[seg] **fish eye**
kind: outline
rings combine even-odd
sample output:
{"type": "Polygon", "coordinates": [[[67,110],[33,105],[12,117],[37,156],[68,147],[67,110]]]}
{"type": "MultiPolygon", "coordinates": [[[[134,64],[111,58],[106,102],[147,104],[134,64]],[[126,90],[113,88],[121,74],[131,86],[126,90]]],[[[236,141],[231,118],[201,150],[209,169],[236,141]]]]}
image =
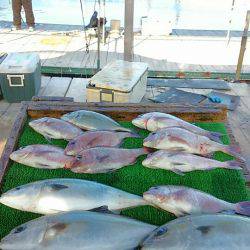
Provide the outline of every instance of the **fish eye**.
{"type": "Polygon", "coordinates": [[[17,228],[16,228],[14,232],[12,233],[16,234],[21,232],[25,230],[26,228],[26,226],[21,226],[17,228]]]}
{"type": "Polygon", "coordinates": [[[158,230],[157,231],[155,236],[160,236],[164,234],[168,231],[168,228],[167,227],[163,227],[158,230]]]}
{"type": "Polygon", "coordinates": [[[14,188],[17,190],[18,190],[22,189],[19,187],[14,188]]]}
{"type": "Polygon", "coordinates": [[[75,143],[77,142],[73,141],[72,140],[71,145],[75,145],[75,143]]]}
{"type": "Polygon", "coordinates": [[[76,158],[78,160],[80,160],[84,157],[81,155],[77,155],[76,158]]]}

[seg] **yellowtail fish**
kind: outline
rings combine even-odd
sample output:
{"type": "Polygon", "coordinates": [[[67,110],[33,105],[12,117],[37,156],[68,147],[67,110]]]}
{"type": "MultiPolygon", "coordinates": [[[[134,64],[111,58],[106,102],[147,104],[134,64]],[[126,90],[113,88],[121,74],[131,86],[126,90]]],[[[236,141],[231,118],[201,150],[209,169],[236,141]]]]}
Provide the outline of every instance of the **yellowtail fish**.
{"type": "Polygon", "coordinates": [[[249,218],[237,215],[217,214],[209,215],[205,214],[205,215],[191,215],[176,219],[156,229],[145,238],[140,245],[139,249],[148,250],[163,250],[167,249],[178,250],[212,250],[210,249],[219,250],[245,250],[249,249],[250,243],[249,230],[250,232],[250,220],[249,218]]]}
{"type": "Polygon", "coordinates": [[[74,112],[68,113],[62,116],[61,119],[65,121],[69,122],[85,130],[103,130],[120,131],[131,132],[131,130],[123,127],[118,123],[109,117],[99,113],[91,111],[84,110],[80,110],[74,112]]]}
{"type": "Polygon", "coordinates": [[[100,249],[111,250],[123,250],[134,249],[140,242],[143,239],[156,228],[155,226],[122,216],[104,213],[81,211],[72,211],[74,212],[59,213],[59,214],[43,216],[34,220],[30,221],[19,226],[12,230],[0,243],[0,248],[3,250],[15,250],[19,249],[32,250],[41,250],[45,249],[56,250],[54,249],[67,250],[69,249],[74,250],[96,250],[100,249]]]}
{"type": "Polygon", "coordinates": [[[92,181],[77,179],[66,179],[63,178],[59,179],[51,179],[39,181],[23,185],[12,189],[3,194],[0,198],[0,203],[20,210],[43,214],[50,214],[54,213],[78,210],[90,210],[105,206],[107,206],[109,210],[115,211],[119,211],[123,209],[144,205],[146,205],[146,201],[142,197],[102,184],[92,181]]]}

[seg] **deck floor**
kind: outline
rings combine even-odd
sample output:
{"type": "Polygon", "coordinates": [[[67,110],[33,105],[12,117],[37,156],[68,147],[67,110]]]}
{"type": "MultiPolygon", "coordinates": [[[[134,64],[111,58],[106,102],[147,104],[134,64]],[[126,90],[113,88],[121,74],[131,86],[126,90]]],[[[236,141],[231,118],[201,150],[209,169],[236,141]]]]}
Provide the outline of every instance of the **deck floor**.
{"type": "MultiPolygon", "coordinates": [[[[246,160],[250,171],[250,150],[249,146],[250,142],[250,98],[249,100],[250,92],[250,85],[243,83],[238,84],[234,83],[230,83],[231,91],[220,91],[228,94],[240,96],[240,104],[236,110],[228,112],[228,119],[234,134],[241,147],[242,153],[246,160]]],[[[39,95],[69,97],[73,97],[75,102],[86,102],[86,94],[85,90],[88,79],[84,78],[54,77],[48,77],[44,76],[42,79],[42,86],[39,95]]],[[[1,99],[0,104],[0,156],[10,132],[12,125],[19,110],[20,106],[18,103],[10,104],[1,99]]],[[[151,102],[147,99],[158,94],[163,88],[148,88],[143,102],[151,102]]],[[[186,89],[183,91],[189,91],[194,93],[205,94],[209,93],[212,89],[186,89]]]]}
{"type": "MultiPolygon", "coordinates": [[[[148,63],[150,71],[178,71],[235,73],[241,41],[241,38],[236,36],[231,38],[228,44],[226,37],[217,36],[215,31],[213,35],[205,36],[202,32],[200,36],[198,31],[190,31],[186,34],[185,32],[171,36],[157,37],[136,35],[134,43],[134,61],[139,61],[148,63]]],[[[86,42],[84,32],[77,31],[61,32],[38,30],[34,32],[27,32],[27,30],[15,31],[11,31],[3,27],[0,31],[0,52],[26,52],[31,51],[38,52],[42,60],[42,66],[74,68],[96,68],[97,60],[97,39],[93,37],[86,41],[89,45],[89,53],[86,52],[86,42]]],[[[107,37],[106,44],[101,44],[101,67],[114,60],[123,58],[123,36],[107,37]]],[[[248,40],[247,48],[244,61],[243,73],[250,73],[250,41],[248,40]]]]}

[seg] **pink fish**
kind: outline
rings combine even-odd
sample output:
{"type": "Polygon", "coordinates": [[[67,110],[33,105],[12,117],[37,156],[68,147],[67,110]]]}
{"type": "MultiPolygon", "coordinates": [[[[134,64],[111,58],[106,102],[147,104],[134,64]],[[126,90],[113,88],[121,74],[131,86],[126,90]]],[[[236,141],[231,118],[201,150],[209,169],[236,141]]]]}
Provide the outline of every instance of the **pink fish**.
{"type": "Polygon", "coordinates": [[[176,152],[164,150],[160,150],[148,155],[146,159],[142,163],[142,165],[151,168],[157,168],[169,170],[181,175],[183,175],[183,173],[195,170],[209,170],[217,168],[232,169],[241,170],[240,163],[236,161],[227,161],[223,162],[212,159],[207,158],[183,152],[176,152]]]}
{"type": "Polygon", "coordinates": [[[143,144],[145,147],[149,147],[158,149],[162,149],[172,151],[181,151],[201,155],[206,155],[216,151],[221,151],[228,154],[235,156],[237,158],[244,160],[240,155],[240,151],[239,147],[231,146],[220,144],[209,139],[208,137],[196,134],[184,129],[175,127],[173,128],[165,128],[152,133],[144,140],[143,144]]]}
{"type": "Polygon", "coordinates": [[[31,145],[21,148],[18,150],[11,153],[10,158],[10,159],[14,161],[31,167],[38,168],[52,169],[63,168],[69,168],[71,164],[73,164],[75,160],[75,158],[64,154],[64,149],[50,145],[46,145],[38,144],[36,145],[31,145]]]}
{"type": "Polygon", "coordinates": [[[83,132],[81,129],[65,121],[59,119],[47,117],[43,117],[43,118],[31,121],[29,124],[35,131],[43,135],[46,139],[50,140],[52,138],[57,139],[61,139],[70,140],[82,134],[83,132]]]}
{"type": "Polygon", "coordinates": [[[150,112],[152,113],[147,113],[139,116],[132,121],[133,124],[138,127],[149,130],[150,131],[154,131],[158,130],[162,128],[179,127],[190,131],[197,134],[206,136],[212,140],[219,142],[220,142],[220,137],[223,135],[219,134],[221,133],[208,131],[196,126],[181,119],[172,115],[164,113],[156,112],[150,112]]]}
{"type": "Polygon", "coordinates": [[[100,147],[100,146],[105,147],[116,147],[120,145],[121,145],[123,139],[127,137],[140,137],[130,132],[126,132],[104,131],[88,131],[72,140],[69,142],[64,152],[68,155],[76,155],[80,153],[82,151],[89,148],[100,147]]]}
{"type": "Polygon", "coordinates": [[[234,211],[239,214],[250,216],[250,201],[241,202],[234,204],[217,198],[211,195],[201,191],[187,187],[181,186],[174,186],[170,185],[168,186],[163,186],[153,187],[143,194],[143,198],[148,202],[162,209],[174,214],[178,217],[188,214],[201,214],[205,213],[208,214],[217,213],[225,211],[234,211]]]}
{"type": "Polygon", "coordinates": [[[135,163],[138,156],[148,153],[148,150],[143,148],[135,149],[126,149],[106,147],[97,147],[95,148],[87,149],[81,152],[78,159],[75,160],[74,164],[69,166],[70,170],[77,173],[105,173],[109,172],[114,171],[125,166],[130,165],[135,163]]]}

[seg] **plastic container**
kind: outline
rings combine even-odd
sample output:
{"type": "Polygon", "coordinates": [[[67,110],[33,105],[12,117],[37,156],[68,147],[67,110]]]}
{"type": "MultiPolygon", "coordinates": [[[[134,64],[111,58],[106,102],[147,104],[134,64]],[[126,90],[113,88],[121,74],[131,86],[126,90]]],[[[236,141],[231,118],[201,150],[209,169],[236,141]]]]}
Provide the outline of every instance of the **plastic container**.
{"type": "Polygon", "coordinates": [[[39,55],[36,53],[10,53],[0,65],[0,80],[3,97],[9,102],[18,102],[26,100],[26,101],[30,100],[33,96],[38,94],[41,84],[41,65],[39,55]]]}

